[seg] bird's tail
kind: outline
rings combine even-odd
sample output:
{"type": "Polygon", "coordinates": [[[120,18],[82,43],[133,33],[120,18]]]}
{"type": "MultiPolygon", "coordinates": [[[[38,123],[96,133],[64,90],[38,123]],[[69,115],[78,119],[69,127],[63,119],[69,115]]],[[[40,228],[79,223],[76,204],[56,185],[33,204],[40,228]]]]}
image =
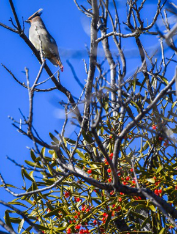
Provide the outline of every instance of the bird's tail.
{"type": "Polygon", "coordinates": [[[57,60],[57,63],[63,73],[63,68],[64,68],[60,60],[57,60]]]}
{"type": "Polygon", "coordinates": [[[55,57],[53,57],[49,59],[54,65],[59,66],[62,72],[63,72],[63,68],[64,68],[61,62],[61,60],[55,57]]]}

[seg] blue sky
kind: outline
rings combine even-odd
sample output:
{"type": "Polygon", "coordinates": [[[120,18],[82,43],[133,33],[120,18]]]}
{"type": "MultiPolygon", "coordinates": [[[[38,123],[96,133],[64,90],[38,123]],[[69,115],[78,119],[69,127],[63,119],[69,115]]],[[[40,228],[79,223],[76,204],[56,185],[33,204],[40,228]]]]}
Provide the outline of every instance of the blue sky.
{"type": "MultiPolygon", "coordinates": [[[[44,8],[42,18],[48,30],[57,42],[59,48],[60,56],[64,66],[64,71],[60,77],[62,85],[72,92],[74,96],[79,97],[81,89],[74,79],[70,69],[66,62],[68,60],[72,63],[76,73],[82,83],[85,84],[86,75],[84,69],[83,57],[87,62],[88,60],[85,44],[89,46],[90,40],[88,33],[90,19],[86,18],[77,8],[72,0],[32,0],[28,1],[18,0],[13,0],[18,15],[21,22],[22,16],[25,20],[31,15],[40,8],[44,8]]],[[[0,65],[0,78],[1,82],[0,95],[0,105],[1,109],[0,114],[0,137],[1,141],[0,166],[0,171],[7,183],[13,184],[20,187],[22,186],[21,173],[19,168],[6,159],[7,155],[22,164],[25,160],[30,160],[29,150],[25,147],[34,145],[29,139],[23,136],[12,126],[8,116],[12,117],[18,121],[21,117],[20,113],[18,109],[20,108],[26,117],[28,114],[28,95],[27,90],[19,86],[5,70],[0,65]]],[[[0,62],[7,66],[21,82],[26,81],[23,71],[26,66],[29,70],[31,83],[35,78],[40,66],[34,55],[25,43],[18,35],[0,27],[1,42],[0,45],[0,62]]],[[[34,125],[43,139],[50,141],[48,132],[53,132],[54,128],[60,132],[63,121],[63,112],[57,102],[65,98],[61,93],[54,91],[50,93],[39,93],[35,94],[34,111],[34,125]]],[[[138,56],[137,48],[134,51],[135,43],[131,38],[123,41],[124,48],[129,58],[128,63],[130,75],[140,63],[138,56]]],[[[11,26],[9,19],[13,16],[8,1],[0,1],[0,22],[11,26]]],[[[143,37],[142,40],[145,46],[149,46],[152,51],[158,40],[151,37],[143,37]]],[[[150,19],[153,13],[156,9],[154,5],[149,4],[144,13],[150,19]]],[[[124,21],[126,21],[124,4],[124,0],[118,2],[120,7],[119,12],[124,21]]],[[[13,198],[0,187],[1,200],[9,201],[13,198]]],[[[46,62],[54,73],[57,69],[49,62],[46,62]]],[[[67,131],[68,136],[73,133],[74,127],[71,126],[67,131]]],[[[3,217],[5,208],[0,206],[0,218],[3,217]]],[[[28,36],[29,25],[25,23],[25,32],[28,36]]],[[[49,76],[44,72],[41,78],[43,80],[49,76]]],[[[54,86],[50,80],[47,87],[54,86]]]]}
{"type": "MultiPolygon", "coordinates": [[[[44,9],[42,17],[49,31],[57,42],[64,67],[64,71],[61,75],[61,82],[67,89],[72,90],[76,97],[81,90],[71,75],[70,69],[66,63],[68,58],[80,75],[81,80],[85,80],[84,66],[81,58],[74,59],[70,59],[70,52],[74,53],[78,51],[85,52],[85,43],[89,45],[89,37],[83,30],[81,21],[83,16],[77,9],[73,1],[59,1],[55,0],[47,1],[39,1],[33,0],[27,1],[15,0],[14,4],[20,20],[23,18],[26,19],[40,8],[44,9]]],[[[6,159],[6,155],[13,158],[19,163],[23,164],[24,159],[30,160],[29,150],[25,146],[33,146],[32,142],[27,138],[18,133],[16,129],[12,126],[8,116],[11,116],[17,120],[21,118],[18,108],[20,108],[25,115],[28,116],[28,94],[26,90],[19,86],[0,65],[1,90],[0,93],[1,112],[0,117],[1,132],[0,130],[1,148],[1,155],[0,171],[7,183],[10,183],[20,187],[22,186],[20,168],[14,166],[11,162],[6,159]]],[[[1,39],[0,52],[0,62],[7,66],[16,76],[20,80],[25,82],[24,66],[29,68],[31,83],[36,76],[39,68],[39,64],[32,52],[18,35],[7,30],[1,27],[0,30],[1,39]]],[[[34,122],[40,134],[45,140],[49,139],[49,131],[60,130],[63,120],[63,114],[58,117],[58,109],[61,108],[58,103],[65,97],[62,94],[55,91],[47,94],[39,94],[35,95],[35,111],[34,122]]],[[[0,6],[0,22],[10,25],[9,19],[13,16],[8,1],[1,1],[0,6]]],[[[13,198],[0,187],[1,200],[9,201],[13,198]]],[[[5,208],[0,206],[0,217],[3,217],[5,208]]],[[[25,32],[28,36],[29,25],[25,23],[25,32]]],[[[49,61],[48,64],[55,73],[56,69],[49,61]]],[[[44,71],[41,80],[48,77],[44,71]]],[[[52,82],[48,82],[48,87],[53,86],[52,82]]]]}

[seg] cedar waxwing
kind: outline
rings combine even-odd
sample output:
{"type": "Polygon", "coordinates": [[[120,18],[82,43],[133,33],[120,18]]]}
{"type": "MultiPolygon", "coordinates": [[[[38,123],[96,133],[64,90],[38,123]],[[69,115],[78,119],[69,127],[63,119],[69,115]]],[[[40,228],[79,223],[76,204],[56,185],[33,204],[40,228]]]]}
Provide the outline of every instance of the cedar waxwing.
{"type": "Polygon", "coordinates": [[[44,9],[40,9],[36,12],[25,21],[29,23],[30,23],[29,35],[29,39],[36,49],[39,51],[42,49],[45,57],[51,61],[55,66],[59,66],[62,72],[63,70],[63,66],[61,62],[59,54],[57,45],[55,39],[50,35],[45,26],[40,16],[42,14],[42,10],[44,9]]]}

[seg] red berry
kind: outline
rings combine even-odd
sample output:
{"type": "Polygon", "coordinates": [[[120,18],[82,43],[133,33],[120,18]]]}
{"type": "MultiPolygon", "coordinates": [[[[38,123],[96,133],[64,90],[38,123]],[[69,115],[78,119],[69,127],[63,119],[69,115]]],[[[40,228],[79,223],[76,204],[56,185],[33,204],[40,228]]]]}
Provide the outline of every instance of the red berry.
{"type": "Polygon", "coordinates": [[[160,190],[159,188],[158,193],[161,194],[162,192],[161,188],[160,190]]]}
{"type": "Polygon", "coordinates": [[[112,180],[110,177],[108,180],[109,184],[112,180]]]}
{"type": "Polygon", "coordinates": [[[159,136],[158,140],[159,138],[159,141],[161,141],[163,140],[163,137],[159,136]]]}
{"type": "Polygon", "coordinates": [[[117,212],[121,210],[121,206],[118,206],[115,210],[116,212],[117,210],[117,212]]]}
{"type": "Polygon", "coordinates": [[[123,185],[126,185],[128,183],[126,182],[124,180],[123,185]]]}
{"type": "Polygon", "coordinates": [[[93,224],[96,225],[97,224],[97,220],[93,220],[93,224]]]}
{"type": "MultiPolygon", "coordinates": [[[[83,233],[90,233],[88,229],[84,230],[83,229],[83,233]]],[[[79,234],[80,234],[80,233],[79,232],[79,234]]],[[[81,232],[81,234],[82,234],[82,233],[81,232]]]]}
{"type": "Polygon", "coordinates": [[[156,195],[159,195],[158,190],[156,188],[154,192],[156,195]]]}
{"type": "Polygon", "coordinates": [[[83,229],[82,228],[79,232],[79,234],[84,234],[85,233],[83,229]]]}
{"type": "Polygon", "coordinates": [[[133,168],[131,168],[130,171],[133,172],[133,168]]]}
{"type": "Polygon", "coordinates": [[[164,146],[167,147],[169,143],[167,139],[164,143],[164,146]]]}
{"type": "Polygon", "coordinates": [[[106,170],[108,171],[106,172],[111,173],[111,169],[110,168],[106,170]]]}
{"type": "Polygon", "coordinates": [[[108,161],[107,160],[107,159],[104,160],[105,164],[105,165],[109,165],[108,161]]]}
{"type": "Polygon", "coordinates": [[[122,200],[121,196],[120,198],[119,196],[118,201],[121,202],[122,200]]]}
{"type": "Polygon", "coordinates": [[[124,195],[124,193],[120,192],[120,195],[124,195]]]}
{"type": "Polygon", "coordinates": [[[103,215],[103,217],[107,218],[108,216],[108,214],[104,212],[103,215]]]}
{"type": "Polygon", "coordinates": [[[110,153],[109,157],[112,159],[113,155],[113,153],[110,153]]]}
{"type": "Polygon", "coordinates": [[[136,184],[136,181],[134,180],[131,181],[133,182],[131,183],[136,184]]]}
{"type": "Polygon", "coordinates": [[[76,198],[76,202],[83,201],[79,198],[76,198]]]}
{"type": "Polygon", "coordinates": [[[112,139],[112,136],[110,134],[109,139],[112,139]]]}
{"type": "Polygon", "coordinates": [[[67,234],[71,234],[71,228],[68,228],[67,230],[67,234]]]}
{"type": "Polygon", "coordinates": [[[70,196],[70,192],[69,191],[65,191],[64,195],[66,199],[67,198],[70,196]]]}
{"type": "Polygon", "coordinates": [[[80,209],[83,211],[85,211],[86,207],[85,206],[80,209]]]}
{"type": "Polygon", "coordinates": [[[118,176],[121,176],[121,173],[119,171],[118,176]]]}
{"type": "Polygon", "coordinates": [[[127,175],[126,180],[129,181],[130,179],[129,175],[128,177],[127,175]]]}
{"type": "Polygon", "coordinates": [[[177,184],[175,187],[175,190],[177,190],[177,184]]]}
{"type": "Polygon", "coordinates": [[[110,193],[110,195],[113,195],[114,194],[114,190],[113,189],[110,193]]]}
{"type": "Polygon", "coordinates": [[[92,172],[92,170],[90,169],[87,171],[90,175],[92,172]]]}
{"type": "Polygon", "coordinates": [[[156,125],[152,125],[152,129],[155,130],[156,130],[156,125]]]}
{"type": "Polygon", "coordinates": [[[78,230],[81,228],[81,224],[77,224],[75,227],[75,229],[79,229],[78,230]]]}

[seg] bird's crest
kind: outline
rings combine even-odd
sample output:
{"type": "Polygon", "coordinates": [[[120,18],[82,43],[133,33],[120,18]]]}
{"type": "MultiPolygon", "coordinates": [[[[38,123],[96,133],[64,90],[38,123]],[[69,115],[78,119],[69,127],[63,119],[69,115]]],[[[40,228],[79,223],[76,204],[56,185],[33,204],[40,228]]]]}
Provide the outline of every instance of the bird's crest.
{"type": "Polygon", "coordinates": [[[32,15],[28,18],[28,20],[32,20],[34,17],[39,16],[42,14],[43,9],[42,8],[37,11],[32,15]]]}

